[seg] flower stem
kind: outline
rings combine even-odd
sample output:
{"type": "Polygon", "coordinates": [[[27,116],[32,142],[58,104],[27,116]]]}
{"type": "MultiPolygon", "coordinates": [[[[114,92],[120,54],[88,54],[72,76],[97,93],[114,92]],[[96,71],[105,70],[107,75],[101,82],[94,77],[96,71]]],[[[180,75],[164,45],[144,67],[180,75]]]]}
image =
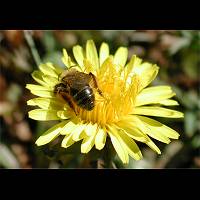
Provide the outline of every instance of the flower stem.
{"type": "Polygon", "coordinates": [[[112,144],[109,137],[108,136],[104,149],[103,149],[101,158],[98,159],[97,164],[97,168],[116,168],[116,167],[112,160],[113,160],[113,159],[115,155],[115,151],[113,149],[112,144]]]}
{"type": "Polygon", "coordinates": [[[24,31],[24,35],[28,45],[29,45],[29,47],[31,51],[31,53],[37,66],[39,66],[41,62],[41,60],[38,52],[35,45],[34,41],[30,32],[31,31],[25,30],[24,31]]]}

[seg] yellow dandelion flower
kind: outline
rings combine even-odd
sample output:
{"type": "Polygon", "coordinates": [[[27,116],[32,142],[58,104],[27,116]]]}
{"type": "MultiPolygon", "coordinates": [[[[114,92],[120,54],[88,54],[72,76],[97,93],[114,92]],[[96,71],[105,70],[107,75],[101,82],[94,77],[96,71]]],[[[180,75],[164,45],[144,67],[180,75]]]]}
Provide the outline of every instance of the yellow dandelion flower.
{"type": "Polygon", "coordinates": [[[114,55],[110,55],[108,44],[104,43],[100,46],[99,56],[95,45],[92,40],[88,40],[86,46],[85,50],[79,45],[73,47],[74,61],[69,57],[66,50],[63,50],[63,56],[62,60],[68,69],[74,67],[81,72],[94,74],[97,80],[99,89],[103,92],[101,96],[94,87],[95,101],[95,105],[93,109],[89,111],[75,104],[73,110],[66,101],[59,99],[54,92],[55,86],[60,83],[60,79],[63,69],[50,63],[42,64],[39,66],[39,70],[33,72],[32,77],[39,85],[27,84],[26,88],[30,90],[32,94],[40,97],[32,99],[27,102],[28,105],[41,107],[29,112],[29,117],[36,120],[60,120],[59,123],[48,130],[36,140],[38,146],[47,144],[60,135],[63,135],[62,147],[67,148],[76,142],[82,140],[81,149],[81,153],[87,153],[94,147],[99,150],[103,149],[106,142],[106,138],[110,137],[113,146],[123,163],[129,163],[129,155],[136,160],[142,159],[142,154],[135,141],[144,143],[159,154],[161,153],[159,149],[150,138],[150,137],[167,144],[173,139],[178,139],[179,135],[176,131],[161,123],[146,116],[152,116],[172,118],[183,118],[183,113],[170,109],[164,108],[161,106],[174,106],[179,104],[176,100],[169,99],[175,95],[170,86],[155,86],[147,87],[156,77],[159,69],[157,65],[142,61],[142,60],[134,55],[127,64],[128,50],[124,47],[119,47],[114,55]]]}

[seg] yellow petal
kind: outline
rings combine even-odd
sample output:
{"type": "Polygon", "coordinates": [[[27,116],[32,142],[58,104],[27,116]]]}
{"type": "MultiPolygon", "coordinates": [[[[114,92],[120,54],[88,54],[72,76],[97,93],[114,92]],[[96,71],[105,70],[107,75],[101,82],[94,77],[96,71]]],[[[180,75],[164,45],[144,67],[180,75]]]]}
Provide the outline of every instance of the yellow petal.
{"type": "Polygon", "coordinates": [[[161,151],[160,150],[151,139],[147,136],[148,139],[147,142],[145,142],[150,148],[159,154],[161,154],[161,151]]]}
{"type": "Polygon", "coordinates": [[[92,41],[94,40],[88,40],[86,44],[86,57],[90,62],[93,66],[94,69],[98,69],[99,67],[99,61],[96,47],[94,42],[92,41]]]}
{"type": "Polygon", "coordinates": [[[43,73],[43,74],[48,75],[53,77],[58,78],[58,76],[56,72],[50,67],[48,66],[50,65],[45,64],[41,64],[40,63],[39,68],[43,73]]]}
{"type": "Polygon", "coordinates": [[[105,147],[106,139],[107,135],[105,130],[99,127],[97,133],[95,140],[95,145],[96,149],[100,150],[103,149],[104,145],[105,147]]]}
{"type": "Polygon", "coordinates": [[[169,138],[164,135],[163,135],[158,132],[153,132],[153,129],[149,130],[148,132],[146,132],[150,137],[155,139],[161,142],[168,144],[171,142],[169,138]]]}
{"type": "Polygon", "coordinates": [[[81,152],[84,153],[88,153],[92,148],[94,146],[96,133],[97,127],[97,125],[95,124],[92,126],[95,128],[91,129],[90,136],[86,136],[83,140],[83,141],[81,145],[81,152]]]}
{"type": "MultiPolygon", "coordinates": [[[[112,68],[109,66],[113,66],[113,56],[109,56],[104,62],[101,66],[99,76],[99,80],[105,79],[105,74],[108,74],[106,73],[112,74],[110,73],[109,72],[114,68],[110,69],[112,68]]],[[[116,71],[115,68],[114,70],[116,71]]]]}
{"type": "Polygon", "coordinates": [[[83,61],[85,56],[84,57],[84,52],[82,47],[78,45],[77,45],[73,47],[73,54],[77,62],[81,68],[82,69],[84,69],[83,61]]]}
{"type": "Polygon", "coordinates": [[[111,141],[119,157],[125,165],[126,164],[129,162],[129,158],[127,150],[125,149],[124,148],[120,141],[119,142],[119,138],[118,134],[115,129],[110,128],[107,130],[109,135],[111,139],[111,141]]]}
{"type": "Polygon", "coordinates": [[[76,142],[72,139],[72,134],[68,135],[66,135],[63,140],[61,144],[61,147],[66,148],[67,148],[76,142]]]}
{"type": "Polygon", "coordinates": [[[27,84],[26,87],[27,89],[32,90],[36,90],[36,91],[40,90],[45,91],[50,91],[52,90],[48,87],[46,87],[39,85],[31,84],[27,84]]]}
{"type": "Polygon", "coordinates": [[[134,141],[134,140],[129,137],[124,133],[121,131],[118,132],[118,133],[121,139],[124,146],[127,150],[128,154],[136,160],[140,160],[142,158],[142,154],[139,148],[135,142],[134,141]]]}
{"type": "Polygon", "coordinates": [[[183,117],[183,113],[173,110],[160,107],[152,106],[146,107],[148,106],[143,106],[139,107],[136,107],[134,110],[134,114],[144,115],[155,116],[161,117],[176,118],[181,118],[183,117]]]}
{"type": "Polygon", "coordinates": [[[91,135],[95,130],[96,132],[97,126],[96,128],[96,124],[95,124],[90,123],[86,125],[84,130],[88,136],[92,136],[91,135]]]}
{"type": "Polygon", "coordinates": [[[125,77],[124,78],[127,83],[127,84],[131,84],[132,80],[132,77],[135,76],[134,69],[134,68],[139,66],[141,64],[142,60],[143,59],[138,58],[137,56],[133,55],[131,58],[130,62],[126,65],[124,69],[125,75],[125,77]]]}
{"type": "Polygon", "coordinates": [[[105,60],[109,57],[109,47],[107,43],[102,43],[100,49],[99,55],[100,65],[101,66],[105,60]]]}
{"type": "Polygon", "coordinates": [[[59,83],[58,78],[57,78],[50,76],[46,75],[42,75],[43,80],[50,86],[48,87],[53,87],[57,84],[59,83]]]}
{"type": "Polygon", "coordinates": [[[119,67],[124,67],[126,63],[128,55],[128,51],[127,48],[123,47],[119,47],[114,56],[114,62],[115,64],[121,66],[119,67]]]}
{"type": "Polygon", "coordinates": [[[86,73],[92,72],[95,76],[96,75],[96,71],[93,66],[90,62],[90,61],[86,59],[85,58],[83,62],[84,64],[84,68],[85,66],[84,71],[86,73]]]}
{"type": "Polygon", "coordinates": [[[32,94],[42,97],[51,98],[55,98],[55,94],[51,91],[47,91],[43,90],[32,89],[31,92],[32,94]]]}
{"type": "Polygon", "coordinates": [[[84,129],[86,125],[84,124],[80,124],[71,132],[73,140],[76,141],[78,141],[82,139],[82,137],[81,136],[84,129]]]}
{"type": "Polygon", "coordinates": [[[46,109],[50,109],[57,110],[62,108],[63,106],[64,105],[55,99],[41,98],[33,98],[35,99],[30,99],[32,100],[27,101],[27,105],[35,106],[39,106],[41,108],[46,109]]]}
{"type": "Polygon", "coordinates": [[[63,71],[63,69],[61,67],[57,66],[54,64],[50,62],[48,62],[44,65],[46,65],[50,68],[54,70],[57,74],[58,75],[62,73],[63,71]]]}
{"type": "Polygon", "coordinates": [[[161,100],[156,103],[166,106],[175,106],[180,104],[177,102],[177,101],[169,99],[164,99],[166,100],[161,100]]]}
{"type": "Polygon", "coordinates": [[[63,49],[63,55],[62,59],[63,63],[67,66],[68,69],[70,67],[69,62],[69,57],[67,53],[66,49],[63,49]]]}
{"type": "Polygon", "coordinates": [[[160,150],[159,149],[148,136],[144,133],[139,130],[145,129],[141,126],[144,126],[138,118],[138,116],[137,116],[131,115],[133,116],[128,116],[125,118],[123,119],[125,120],[129,123],[126,124],[130,127],[128,129],[125,125],[126,128],[124,130],[128,132],[126,132],[128,136],[132,137],[134,139],[133,135],[134,136],[136,137],[138,134],[138,138],[137,136],[136,140],[143,142],[148,145],[148,146],[159,154],[161,154],[160,150]],[[131,132],[131,129],[133,129],[133,132],[131,132]]]}
{"type": "Polygon", "coordinates": [[[63,49],[63,55],[62,60],[66,67],[68,68],[74,65],[76,64],[74,63],[73,63],[70,57],[71,56],[68,56],[66,49],[63,49]]]}
{"type": "Polygon", "coordinates": [[[136,127],[132,127],[134,126],[130,123],[127,123],[127,121],[121,121],[117,123],[117,125],[118,129],[122,129],[127,135],[135,140],[142,142],[146,142],[147,140],[146,135],[139,131],[139,129],[138,131],[136,127]]]}
{"type": "Polygon", "coordinates": [[[140,120],[139,115],[138,118],[140,121],[140,123],[137,123],[138,127],[141,131],[142,132],[157,140],[162,142],[165,143],[169,144],[170,143],[170,139],[166,136],[164,135],[162,131],[159,131],[159,129],[155,129],[154,127],[149,125],[150,124],[144,123],[144,122],[140,120]]]}
{"type": "Polygon", "coordinates": [[[139,58],[135,55],[133,55],[128,63],[125,68],[125,70],[128,76],[129,75],[133,75],[134,71],[134,68],[140,66],[140,65],[142,61],[143,60],[139,58]]]}
{"type": "Polygon", "coordinates": [[[75,122],[70,121],[63,127],[63,128],[60,133],[62,135],[68,135],[72,133],[70,132],[78,126],[74,123],[75,122]]]}
{"type": "Polygon", "coordinates": [[[29,118],[36,120],[45,121],[52,120],[56,120],[60,119],[57,115],[57,110],[51,110],[39,109],[36,109],[32,110],[28,112],[29,116],[29,118]]]}
{"type": "Polygon", "coordinates": [[[139,106],[149,104],[158,103],[160,101],[170,98],[176,94],[172,91],[171,87],[167,86],[155,86],[153,87],[149,87],[143,90],[137,95],[136,99],[135,106],[139,106]]]}
{"type": "Polygon", "coordinates": [[[34,80],[40,84],[44,86],[49,87],[49,85],[43,80],[42,75],[44,75],[41,71],[37,70],[35,71],[31,74],[34,80]]]}
{"type": "Polygon", "coordinates": [[[158,67],[157,65],[153,65],[149,63],[144,63],[136,67],[134,67],[134,73],[140,77],[140,84],[138,90],[139,88],[139,91],[146,87],[147,86],[154,80],[158,73],[159,68],[158,67]]]}
{"type": "Polygon", "coordinates": [[[60,111],[57,111],[57,116],[61,119],[68,119],[72,117],[72,114],[70,112],[62,110],[58,110],[60,111]]]}
{"type": "Polygon", "coordinates": [[[167,137],[174,139],[178,139],[179,137],[179,133],[178,133],[174,130],[167,126],[155,120],[151,119],[147,117],[142,116],[138,116],[139,119],[150,127],[154,132],[158,132],[158,133],[166,136],[167,137]]]}
{"type": "Polygon", "coordinates": [[[36,144],[39,146],[44,145],[48,143],[54,139],[58,136],[59,136],[59,134],[63,127],[66,123],[66,121],[64,121],[54,126],[48,130],[41,136],[37,139],[36,144]]]}

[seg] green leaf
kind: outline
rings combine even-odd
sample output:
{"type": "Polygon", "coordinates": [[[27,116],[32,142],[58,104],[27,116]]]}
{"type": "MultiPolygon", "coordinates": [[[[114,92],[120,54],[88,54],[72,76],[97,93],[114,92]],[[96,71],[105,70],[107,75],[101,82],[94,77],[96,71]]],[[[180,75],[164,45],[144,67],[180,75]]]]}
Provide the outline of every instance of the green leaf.
{"type": "Polygon", "coordinates": [[[64,68],[64,65],[62,61],[62,55],[63,57],[62,52],[63,51],[51,51],[53,52],[49,52],[44,56],[43,61],[43,63],[50,62],[51,62],[61,67],[62,68],[64,68]]]}
{"type": "Polygon", "coordinates": [[[50,52],[54,50],[56,45],[56,42],[52,32],[50,31],[44,31],[44,34],[42,42],[43,42],[45,47],[48,52],[50,52]]]}
{"type": "Polygon", "coordinates": [[[14,154],[12,152],[5,144],[0,143],[0,165],[6,168],[19,168],[20,166],[20,165],[14,154]]]}
{"type": "Polygon", "coordinates": [[[178,94],[177,95],[178,97],[180,102],[182,102],[183,105],[187,108],[191,109],[195,109],[196,105],[197,107],[199,103],[199,100],[197,92],[193,90],[188,91],[187,93],[183,92],[178,96],[178,94]]]}
{"type": "Polygon", "coordinates": [[[199,68],[200,56],[200,52],[195,52],[191,51],[193,52],[185,52],[185,53],[182,60],[183,69],[186,74],[192,79],[197,79],[199,76],[199,68]]]}
{"type": "Polygon", "coordinates": [[[193,147],[196,148],[200,148],[200,135],[196,135],[193,139],[192,142],[191,142],[193,147]]]}
{"type": "Polygon", "coordinates": [[[184,123],[184,128],[187,135],[187,136],[192,137],[195,131],[196,131],[197,125],[196,127],[197,121],[195,112],[190,111],[186,111],[188,112],[185,112],[184,123]]]}

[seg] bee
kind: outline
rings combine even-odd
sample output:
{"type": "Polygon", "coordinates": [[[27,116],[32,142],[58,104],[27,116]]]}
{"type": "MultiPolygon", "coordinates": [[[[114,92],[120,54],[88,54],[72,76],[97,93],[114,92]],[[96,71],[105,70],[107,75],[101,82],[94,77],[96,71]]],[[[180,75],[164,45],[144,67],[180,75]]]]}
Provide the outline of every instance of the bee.
{"type": "Polygon", "coordinates": [[[90,72],[89,74],[82,72],[81,72],[76,69],[72,67],[72,68],[69,69],[64,71],[60,76],[60,83],[57,84],[54,89],[54,94],[55,94],[65,100],[72,109],[74,110],[75,114],[77,114],[75,110],[75,105],[79,106],[79,107],[89,111],[93,110],[95,105],[95,99],[94,88],[96,89],[98,93],[102,96],[102,91],[99,89],[97,81],[96,76],[90,72]]]}

